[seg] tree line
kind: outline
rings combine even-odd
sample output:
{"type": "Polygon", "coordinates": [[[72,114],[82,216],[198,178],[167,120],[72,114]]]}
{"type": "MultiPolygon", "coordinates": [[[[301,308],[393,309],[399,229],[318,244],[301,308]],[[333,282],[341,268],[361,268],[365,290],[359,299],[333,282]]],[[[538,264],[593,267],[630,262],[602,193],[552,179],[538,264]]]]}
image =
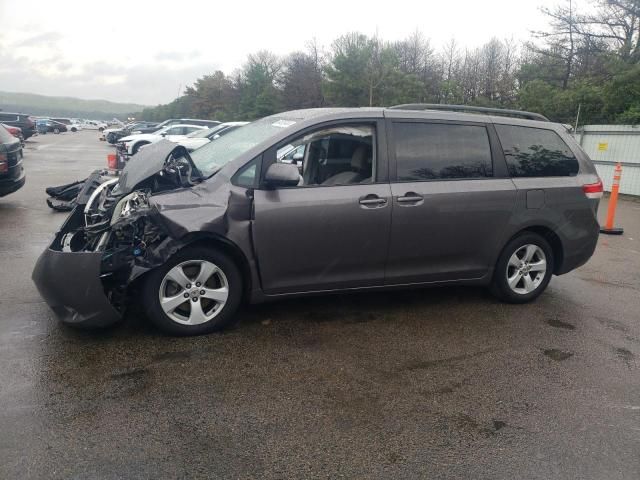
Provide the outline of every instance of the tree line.
{"type": "Polygon", "coordinates": [[[144,109],[138,116],[146,120],[160,120],[173,117],[194,117],[221,120],[251,120],[282,111],[302,108],[331,107],[387,106],[404,103],[444,103],[524,109],[542,113],[554,121],[574,124],[580,110],[579,123],[640,123],[640,0],[592,0],[586,13],[576,10],[575,0],[564,0],[554,8],[542,10],[548,20],[548,29],[531,33],[531,40],[520,44],[510,40],[495,38],[476,48],[461,48],[454,38],[437,51],[420,31],[415,31],[403,40],[394,42],[356,32],[341,35],[326,49],[311,41],[304,49],[280,58],[265,49],[249,56],[242,68],[230,75],[218,70],[200,78],[172,103],[144,109]]]}

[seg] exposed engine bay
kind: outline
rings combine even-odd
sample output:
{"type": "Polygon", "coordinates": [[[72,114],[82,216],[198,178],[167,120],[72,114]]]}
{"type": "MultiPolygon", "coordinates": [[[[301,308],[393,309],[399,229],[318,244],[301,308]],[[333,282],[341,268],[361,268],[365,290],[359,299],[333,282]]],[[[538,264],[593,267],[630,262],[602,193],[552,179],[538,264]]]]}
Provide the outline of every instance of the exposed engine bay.
{"type": "Polygon", "coordinates": [[[51,248],[63,252],[89,252],[102,254],[100,277],[106,294],[112,304],[117,308],[122,305],[126,286],[135,278],[149,269],[165,262],[171,240],[168,232],[163,226],[154,208],[150,206],[149,198],[154,194],[189,187],[200,182],[202,178],[184,148],[168,141],[161,141],[131,159],[120,176],[114,176],[105,171],[94,172],[85,183],[75,201],[75,207],[56,237],[51,248]],[[162,162],[157,162],[159,154],[162,162]]]}

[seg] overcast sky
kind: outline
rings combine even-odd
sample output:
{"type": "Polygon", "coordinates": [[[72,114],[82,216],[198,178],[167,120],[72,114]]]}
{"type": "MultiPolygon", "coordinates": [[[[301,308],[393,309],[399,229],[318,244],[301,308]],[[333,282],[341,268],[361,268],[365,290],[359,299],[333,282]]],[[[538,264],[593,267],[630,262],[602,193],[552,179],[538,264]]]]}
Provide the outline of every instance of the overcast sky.
{"type": "Polygon", "coordinates": [[[482,1],[422,0],[397,0],[381,2],[347,0],[297,1],[235,1],[95,0],[0,0],[0,90],[55,95],[64,95],[148,104],[165,103],[176,97],[180,89],[191,84],[199,77],[218,69],[228,73],[241,66],[248,54],[261,49],[267,49],[282,55],[303,47],[312,37],[328,48],[334,38],[351,30],[371,34],[378,32],[384,40],[400,40],[418,28],[439,48],[454,36],[462,46],[477,47],[493,37],[527,40],[530,31],[545,28],[546,22],[538,7],[555,5],[562,0],[486,0],[482,1]]]}

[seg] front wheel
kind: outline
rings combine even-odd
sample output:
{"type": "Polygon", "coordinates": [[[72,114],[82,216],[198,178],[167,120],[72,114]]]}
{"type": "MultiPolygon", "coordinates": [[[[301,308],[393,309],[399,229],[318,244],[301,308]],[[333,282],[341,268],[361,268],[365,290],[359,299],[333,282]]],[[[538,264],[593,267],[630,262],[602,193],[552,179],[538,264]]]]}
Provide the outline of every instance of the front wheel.
{"type": "Polygon", "coordinates": [[[55,134],[59,134],[60,132],[61,131],[57,128],[54,128],[53,133],[55,134]]]}
{"type": "Polygon", "coordinates": [[[497,262],[491,286],[492,293],[502,300],[511,303],[524,303],[534,300],[546,289],[554,269],[554,259],[553,252],[548,242],[541,236],[532,232],[526,232],[515,237],[504,248],[497,262]]]}
{"type": "Polygon", "coordinates": [[[169,334],[182,336],[203,334],[223,329],[232,323],[242,297],[242,279],[239,269],[229,257],[217,251],[201,247],[187,247],[169,260],[166,264],[151,272],[143,285],[142,292],[144,307],[149,318],[157,327],[169,334]]]}

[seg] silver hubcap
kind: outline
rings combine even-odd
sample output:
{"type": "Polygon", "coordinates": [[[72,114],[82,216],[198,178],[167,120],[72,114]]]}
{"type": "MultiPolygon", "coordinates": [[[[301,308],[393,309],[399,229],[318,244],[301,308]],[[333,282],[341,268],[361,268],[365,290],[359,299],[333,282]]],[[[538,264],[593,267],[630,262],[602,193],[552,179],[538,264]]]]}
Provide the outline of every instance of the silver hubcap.
{"type": "Polygon", "coordinates": [[[528,244],[517,249],[510,258],[507,267],[506,272],[507,282],[512,291],[519,294],[527,294],[532,292],[540,285],[544,278],[547,268],[546,257],[543,250],[538,245],[528,244]]]}
{"type": "Polygon", "coordinates": [[[164,312],[175,322],[187,325],[196,325],[208,322],[217,316],[227,302],[229,291],[227,278],[222,270],[213,263],[203,260],[192,260],[178,264],[169,271],[162,280],[159,293],[160,304],[164,312]]]}

